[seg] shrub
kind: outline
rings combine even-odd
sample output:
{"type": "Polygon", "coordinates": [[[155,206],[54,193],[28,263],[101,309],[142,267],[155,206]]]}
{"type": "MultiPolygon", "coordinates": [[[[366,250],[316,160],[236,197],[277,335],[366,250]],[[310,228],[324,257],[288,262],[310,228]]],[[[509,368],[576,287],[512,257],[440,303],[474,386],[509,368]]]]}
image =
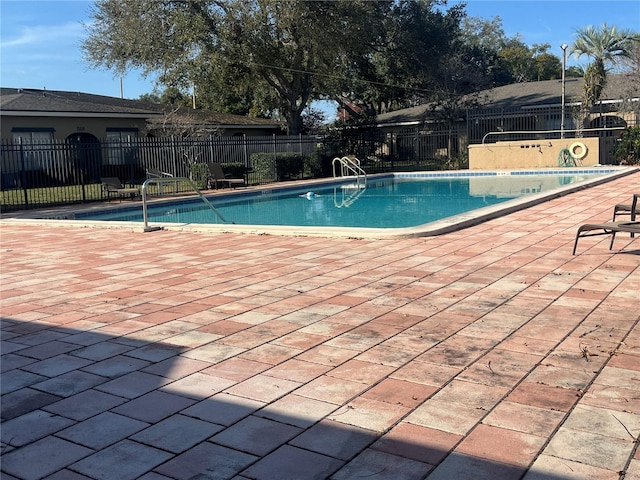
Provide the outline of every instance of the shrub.
{"type": "Polygon", "coordinates": [[[260,153],[252,154],[250,158],[254,173],[261,181],[279,181],[300,176],[303,172],[304,162],[302,155],[294,152],[283,152],[275,154],[275,166],[274,163],[274,155],[270,153],[260,153]]]}
{"type": "Polygon", "coordinates": [[[636,165],[640,164],[640,126],[635,126],[626,129],[618,141],[612,153],[620,165],[636,165]]]}
{"type": "Polygon", "coordinates": [[[293,152],[285,152],[276,154],[276,168],[278,181],[295,178],[300,176],[303,174],[304,164],[304,160],[301,154],[293,152]]]}
{"type": "Polygon", "coordinates": [[[204,189],[208,188],[209,169],[206,163],[193,163],[191,166],[191,179],[196,185],[198,189],[204,189]]]}
{"type": "Polygon", "coordinates": [[[325,162],[328,163],[326,158],[318,151],[314,151],[311,156],[304,158],[304,167],[303,174],[305,178],[315,178],[322,177],[325,170],[325,162]]]}
{"type": "Polygon", "coordinates": [[[332,164],[334,158],[342,156],[339,146],[335,140],[330,137],[326,137],[316,150],[312,154],[308,160],[309,164],[309,172],[307,172],[307,168],[305,165],[305,175],[313,173],[313,177],[329,177],[333,175],[332,164]]]}
{"type": "Polygon", "coordinates": [[[273,162],[273,155],[269,153],[255,153],[250,156],[250,161],[253,169],[253,173],[259,182],[273,182],[275,179],[275,174],[273,162]]]}

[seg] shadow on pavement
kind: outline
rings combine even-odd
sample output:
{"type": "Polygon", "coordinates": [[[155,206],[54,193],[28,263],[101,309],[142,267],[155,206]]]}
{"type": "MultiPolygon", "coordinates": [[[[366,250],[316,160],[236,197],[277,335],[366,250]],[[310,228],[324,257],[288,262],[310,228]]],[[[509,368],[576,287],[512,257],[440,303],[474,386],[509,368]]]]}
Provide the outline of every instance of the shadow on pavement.
{"type": "MultiPolygon", "coordinates": [[[[428,438],[412,443],[334,420],[349,406],[316,401],[316,406],[326,411],[304,411],[290,405],[261,401],[228,393],[239,382],[231,378],[217,377],[206,371],[212,364],[189,358],[190,349],[180,346],[136,340],[135,335],[115,336],[6,319],[2,320],[3,335],[2,366],[2,479],[143,479],[258,479],[262,480],[351,479],[520,479],[526,472],[526,467],[494,462],[454,452],[430,445],[428,438]]],[[[527,479],[562,479],[556,476],[529,473],[527,479]]],[[[290,386],[282,391],[283,396],[296,390],[290,386]]],[[[278,379],[274,376],[274,388],[278,387],[278,379]]]]}

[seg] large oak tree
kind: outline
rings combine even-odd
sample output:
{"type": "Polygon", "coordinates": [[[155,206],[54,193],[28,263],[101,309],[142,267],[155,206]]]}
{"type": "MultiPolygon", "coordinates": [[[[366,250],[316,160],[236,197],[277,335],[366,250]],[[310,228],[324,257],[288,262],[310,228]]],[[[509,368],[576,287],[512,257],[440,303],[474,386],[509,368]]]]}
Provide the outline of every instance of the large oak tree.
{"type": "Polygon", "coordinates": [[[301,113],[312,99],[326,95],[325,80],[342,74],[353,58],[367,56],[373,38],[378,34],[375,21],[390,2],[370,2],[363,0],[314,1],[242,0],[97,0],[92,11],[93,22],[86,26],[88,36],[83,43],[84,54],[92,66],[108,68],[118,74],[139,67],[146,74],[157,73],[161,84],[186,88],[195,84],[199,95],[220,107],[256,114],[278,113],[285,121],[291,133],[298,133],[301,125],[301,113]]]}
{"type": "Polygon", "coordinates": [[[407,100],[433,92],[433,66],[451,51],[453,39],[457,37],[464,8],[460,6],[445,10],[446,0],[159,0],[96,0],[83,48],[86,58],[92,66],[106,68],[119,75],[135,67],[147,74],[158,74],[159,81],[164,87],[196,88],[200,106],[216,110],[253,115],[280,115],[287,125],[290,134],[300,133],[302,113],[313,99],[331,99],[348,106],[354,99],[377,113],[406,104],[407,100]]]}

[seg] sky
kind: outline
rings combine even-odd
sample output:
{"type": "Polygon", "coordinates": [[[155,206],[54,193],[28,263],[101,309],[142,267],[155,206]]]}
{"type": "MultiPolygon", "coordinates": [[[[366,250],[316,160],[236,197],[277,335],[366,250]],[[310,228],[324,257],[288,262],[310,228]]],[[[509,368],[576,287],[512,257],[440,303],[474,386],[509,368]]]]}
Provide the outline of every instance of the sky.
{"type": "MultiPolygon", "coordinates": [[[[92,69],[84,59],[80,46],[86,35],[85,26],[91,22],[90,12],[93,2],[82,0],[0,0],[0,86],[7,87],[73,91],[118,97],[126,98],[135,99],[143,94],[152,92],[154,88],[153,78],[143,78],[139,72],[132,72],[121,80],[108,71],[92,69]]],[[[587,25],[600,25],[604,22],[621,28],[640,31],[640,0],[466,0],[468,16],[490,19],[501,17],[503,29],[509,38],[519,33],[522,41],[528,45],[547,43],[551,44],[550,53],[562,58],[561,45],[573,43],[576,30],[587,25]]],[[[567,66],[583,62],[567,57],[567,66]]],[[[459,0],[449,0],[449,6],[459,4],[459,0]]]]}

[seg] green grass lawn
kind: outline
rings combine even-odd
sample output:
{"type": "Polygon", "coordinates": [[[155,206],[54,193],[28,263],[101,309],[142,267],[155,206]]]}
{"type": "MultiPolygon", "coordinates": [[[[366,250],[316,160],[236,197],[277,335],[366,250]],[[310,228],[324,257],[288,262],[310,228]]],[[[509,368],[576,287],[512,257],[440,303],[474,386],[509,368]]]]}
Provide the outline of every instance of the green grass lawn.
{"type": "Polygon", "coordinates": [[[2,210],[12,210],[23,209],[29,207],[66,204],[71,203],[90,202],[104,199],[104,192],[101,184],[92,184],[83,186],[78,185],[42,188],[4,190],[0,192],[0,203],[2,210]]]}
{"type": "MultiPolygon", "coordinates": [[[[97,183],[83,186],[77,185],[23,189],[13,189],[0,191],[0,210],[3,212],[62,205],[106,201],[108,198],[101,184],[97,183]]],[[[186,182],[178,181],[176,186],[174,183],[165,184],[161,186],[164,194],[193,192],[191,188],[186,182]]],[[[156,184],[149,184],[146,190],[147,195],[152,196],[158,195],[160,191],[160,186],[156,184]]]]}

